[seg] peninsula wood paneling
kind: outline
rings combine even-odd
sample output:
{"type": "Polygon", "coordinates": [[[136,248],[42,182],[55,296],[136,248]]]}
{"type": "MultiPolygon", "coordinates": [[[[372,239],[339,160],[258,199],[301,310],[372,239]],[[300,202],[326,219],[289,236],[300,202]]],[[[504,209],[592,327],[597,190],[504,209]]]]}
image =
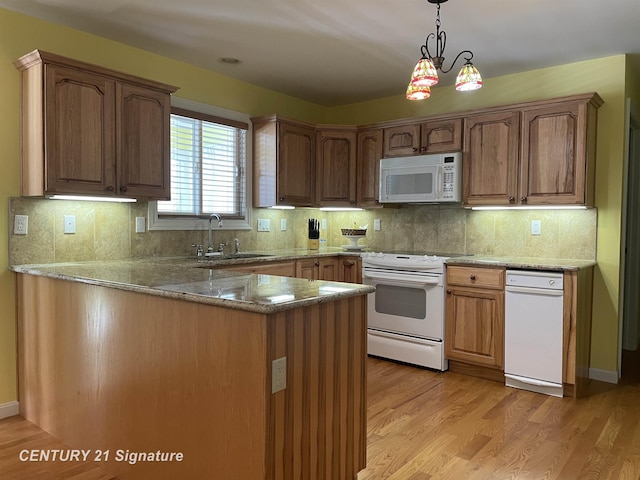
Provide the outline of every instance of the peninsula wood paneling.
{"type": "Polygon", "coordinates": [[[365,296],[310,307],[304,311],[304,318],[296,317],[293,311],[278,313],[269,321],[269,358],[287,357],[287,389],[273,394],[270,412],[270,443],[275,450],[267,456],[272,460],[267,469],[268,477],[277,480],[314,480],[353,479],[366,463],[366,341],[365,296]]]}
{"type": "Polygon", "coordinates": [[[251,480],[322,480],[353,479],[365,465],[366,439],[366,296],[353,297],[272,314],[260,314],[77,282],[23,274],[17,274],[19,386],[20,414],[72,448],[112,451],[111,459],[99,465],[121,480],[218,479],[251,480]],[[182,452],[183,462],[130,464],[112,459],[119,448],[139,452],[182,452]],[[287,389],[271,394],[272,360],[287,356],[287,389]]]}

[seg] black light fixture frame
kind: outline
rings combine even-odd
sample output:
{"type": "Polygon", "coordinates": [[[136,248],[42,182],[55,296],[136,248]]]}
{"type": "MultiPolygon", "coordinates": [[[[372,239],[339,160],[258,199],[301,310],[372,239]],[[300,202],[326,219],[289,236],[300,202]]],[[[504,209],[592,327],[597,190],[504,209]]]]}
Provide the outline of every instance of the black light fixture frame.
{"type": "Polygon", "coordinates": [[[444,54],[446,43],[446,32],[440,29],[441,24],[440,17],[440,5],[449,0],[427,0],[429,3],[437,5],[436,23],[436,33],[431,32],[425,39],[425,44],[421,46],[422,58],[427,58],[431,60],[435,68],[445,73],[447,73],[452,70],[458,60],[462,55],[466,54],[469,56],[465,56],[466,64],[470,64],[474,54],[469,50],[464,50],[459,53],[451,65],[447,70],[442,67],[445,59],[444,54]],[[436,56],[431,55],[428,44],[430,39],[434,39],[436,46],[436,56]]]}

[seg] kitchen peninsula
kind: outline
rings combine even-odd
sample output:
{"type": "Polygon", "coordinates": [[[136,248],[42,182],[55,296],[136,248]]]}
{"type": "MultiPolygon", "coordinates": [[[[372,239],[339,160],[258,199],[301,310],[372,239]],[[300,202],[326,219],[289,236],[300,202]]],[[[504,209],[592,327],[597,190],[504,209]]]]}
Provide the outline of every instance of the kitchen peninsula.
{"type": "Polygon", "coordinates": [[[74,448],[111,453],[103,467],[119,479],[253,479],[352,478],[365,466],[366,436],[366,295],[374,289],[364,285],[241,273],[198,266],[194,260],[149,259],[140,260],[16,266],[17,282],[20,414],[74,448]],[[119,462],[114,455],[118,451],[181,453],[181,462],[119,462]],[[285,369],[272,361],[285,357],[285,369]],[[286,387],[277,383],[282,374],[286,380],[286,387]]]}

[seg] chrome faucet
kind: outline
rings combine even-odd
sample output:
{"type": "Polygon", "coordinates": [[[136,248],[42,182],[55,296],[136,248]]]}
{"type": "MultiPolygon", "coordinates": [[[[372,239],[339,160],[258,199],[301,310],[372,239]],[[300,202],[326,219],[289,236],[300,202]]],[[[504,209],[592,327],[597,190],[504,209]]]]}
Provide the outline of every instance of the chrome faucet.
{"type": "Polygon", "coordinates": [[[238,238],[236,238],[234,239],[235,249],[235,253],[239,253],[240,251],[240,242],[238,238]]]}
{"type": "Polygon", "coordinates": [[[212,213],[209,217],[208,243],[207,252],[208,253],[210,254],[214,252],[214,250],[212,242],[212,219],[215,218],[218,220],[218,227],[222,227],[222,221],[220,215],[216,214],[217,213],[212,213]]]}

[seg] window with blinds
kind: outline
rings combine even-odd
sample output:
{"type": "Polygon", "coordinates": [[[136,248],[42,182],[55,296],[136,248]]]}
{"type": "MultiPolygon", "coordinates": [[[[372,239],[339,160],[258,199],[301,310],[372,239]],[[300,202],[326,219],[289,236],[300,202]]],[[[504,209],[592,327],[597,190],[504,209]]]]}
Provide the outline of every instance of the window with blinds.
{"type": "Polygon", "coordinates": [[[213,212],[226,219],[244,219],[246,215],[246,142],[248,124],[242,122],[178,108],[172,108],[171,121],[171,201],[157,201],[158,217],[171,218],[207,216],[213,212]]]}

